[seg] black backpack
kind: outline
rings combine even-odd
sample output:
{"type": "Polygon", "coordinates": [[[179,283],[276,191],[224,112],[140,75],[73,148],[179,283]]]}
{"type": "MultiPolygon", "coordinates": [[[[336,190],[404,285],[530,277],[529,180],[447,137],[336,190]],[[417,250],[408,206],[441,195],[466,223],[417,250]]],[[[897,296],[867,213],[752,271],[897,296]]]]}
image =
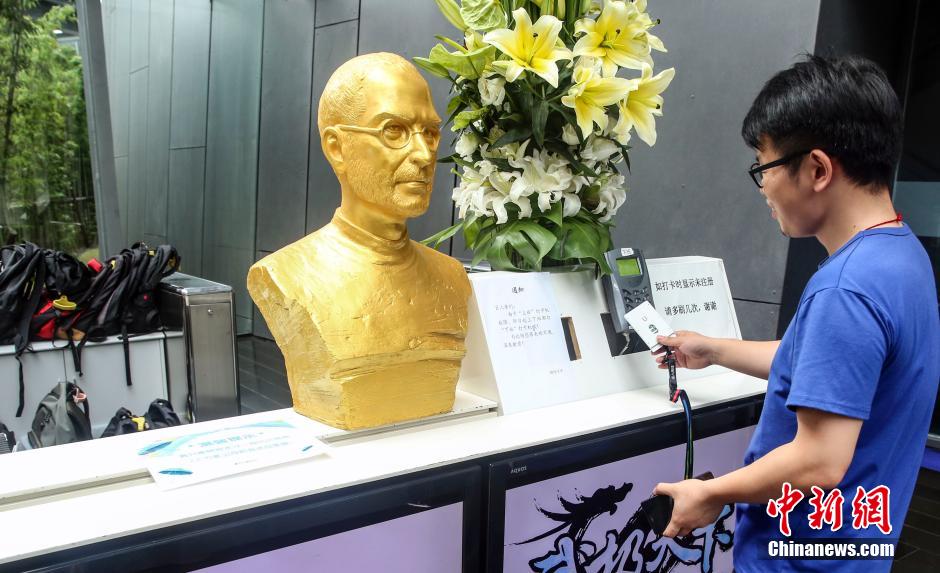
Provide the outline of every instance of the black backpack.
{"type": "Polygon", "coordinates": [[[127,408],[121,407],[117,411],[100,437],[103,438],[119,435],[134,433],[148,429],[145,418],[136,416],[127,408]]]}
{"type": "Polygon", "coordinates": [[[71,313],[77,311],[77,303],[88,289],[91,283],[91,273],[86,265],[73,256],[62,251],[48,249],[43,252],[45,267],[45,287],[39,307],[32,317],[29,331],[31,340],[53,340],[56,336],[56,331],[68,322],[71,313]]]}
{"type": "Polygon", "coordinates": [[[80,387],[70,382],[58,382],[39,404],[28,437],[30,445],[34,448],[63,444],[92,439],[90,418],[88,401],[80,387]],[[81,408],[77,402],[82,403],[81,408]]]}
{"type": "Polygon", "coordinates": [[[181,425],[181,421],[169,401],[162,399],[155,399],[150,405],[145,417],[151,429],[156,429],[181,425]]]}
{"type": "Polygon", "coordinates": [[[81,359],[82,349],[87,341],[102,341],[108,336],[120,334],[124,345],[126,385],[132,386],[129,356],[129,335],[155,332],[161,328],[157,303],[155,298],[158,286],[162,278],[174,272],[179,266],[180,258],[175,248],[167,244],[153,249],[142,243],[136,243],[129,249],[125,249],[107,261],[94,277],[85,295],[78,303],[81,311],[65,325],[70,341],[76,371],[82,376],[81,359]],[[81,341],[76,345],[71,342],[77,330],[81,341]]]}
{"type": "Polygon", "coordinates": [[[102,438],[131,433],[180,425],[180,421],[171,404],[166,399],[155,399],[150,405],[147,413],[143,416],[136,416],[126,408],[119,408],[101,436],[102,438]]]}
{"type": "MultiPolygon", "coordinates": [[[[34,244],[28,242],[0,247],[0,344],[13,344],[15,348],[15,355],[18,361],[28,345],[31,320],[40,303],[45,279],[46,268],[43,250],[34,244]]],[[[20,362],[19,367],[19,401],[16,416],[21,416],[23,411],[25,388],[22,366],[20,362]]]]}
{"type": "Polygon", "coordinates": [[[0,422],[0,454],[11,453],[16,445],[16,441],[14,432],[10,431],[6,425],[0,422]]]}

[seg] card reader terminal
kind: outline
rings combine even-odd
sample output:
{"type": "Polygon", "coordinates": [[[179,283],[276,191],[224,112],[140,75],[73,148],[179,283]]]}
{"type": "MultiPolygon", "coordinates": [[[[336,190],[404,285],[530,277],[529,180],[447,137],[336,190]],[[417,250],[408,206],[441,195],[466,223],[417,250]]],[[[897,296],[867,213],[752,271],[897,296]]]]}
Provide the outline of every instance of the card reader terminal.
{"type": "Polygon", "coordinates": [[[614,330],[619,333],[628,333],[631,329],[625,318],[624,315],[646,301],[652,303],[651,288],[646,262],[640,250],[633,248],[617,248],[604,253],[605,258],[613,274],[603,276],[602,281],[614,330]]]}

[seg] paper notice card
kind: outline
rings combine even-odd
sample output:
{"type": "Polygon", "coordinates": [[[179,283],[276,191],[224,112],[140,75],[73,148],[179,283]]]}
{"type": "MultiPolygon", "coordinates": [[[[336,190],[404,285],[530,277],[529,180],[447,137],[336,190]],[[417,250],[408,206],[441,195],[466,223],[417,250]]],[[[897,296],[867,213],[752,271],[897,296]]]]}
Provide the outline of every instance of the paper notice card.
{"type": "Polygon", "coordinates": [[[561,319],[548,273],[523,273],[495,272],[473,275],[472,286],[481,317],[491,361],[498,386],[501,410],[506,414],[577,399],[572,378],[568,373],[570,363],[561,319]]]}
{"type": "Polygon", "coordinates": [[[138,455],[145,457],[148,470],[161,489],[170,489],[261,468],[324,454],[327,446],[286,421],[275,420],[192,434],[165,441],[155,442],[140,450],[138,455]]]}

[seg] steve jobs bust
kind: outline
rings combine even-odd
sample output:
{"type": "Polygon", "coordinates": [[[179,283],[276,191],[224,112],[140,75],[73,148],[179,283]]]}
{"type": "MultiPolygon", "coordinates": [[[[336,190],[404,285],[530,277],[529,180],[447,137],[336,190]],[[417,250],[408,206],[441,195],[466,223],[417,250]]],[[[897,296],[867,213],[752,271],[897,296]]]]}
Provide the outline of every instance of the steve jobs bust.
{"type": "Polygon", "coordinates": [[[395,54],[377,53],[355,57],[336,70],[322,93],[318,110],[318,128],[323,152],[341,184],[341,204],[329,224],[257,262],[248,273],[248,288],[284,355],[295,411],[343,430],[365,428],[446,412],[452,409],[461,359],[464,355],[470,284],[459,261],[409,239],[405,220],[422,215],[428,207],[432,189],[441,120],[433,106],[428,85],[413,65],[395,54]]]}

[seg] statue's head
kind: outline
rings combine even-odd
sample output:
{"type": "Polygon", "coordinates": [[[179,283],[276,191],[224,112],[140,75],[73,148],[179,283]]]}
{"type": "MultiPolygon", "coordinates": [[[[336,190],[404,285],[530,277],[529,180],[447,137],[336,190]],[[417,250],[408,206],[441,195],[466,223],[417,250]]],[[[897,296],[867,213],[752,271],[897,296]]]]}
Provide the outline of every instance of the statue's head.
{"type": "Polygon", "coordinates": [[[323,151],[343,187],[343,202],[354,201],[394,219],[402,220],[424,214],[429,204],[433,182],[441,119],[435,111],[427,83],[414,66],[399,55],[387,53],[372,53],[351,59],[338,68],[329,79],[320,99],[318,111],[318,126],[323,151]]]}

